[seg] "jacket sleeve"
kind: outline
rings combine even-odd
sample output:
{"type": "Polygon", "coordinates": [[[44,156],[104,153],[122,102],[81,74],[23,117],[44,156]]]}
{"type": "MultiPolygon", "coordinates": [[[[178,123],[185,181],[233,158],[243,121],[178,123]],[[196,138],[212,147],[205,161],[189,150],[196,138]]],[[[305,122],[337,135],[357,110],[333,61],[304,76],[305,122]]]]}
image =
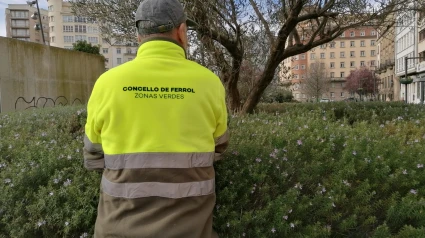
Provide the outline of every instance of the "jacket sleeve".
{"type": "Polygon", "coordinates": [[[220,82],[219,91],[219,110],[217,114],[217,123],[216,130],[214,134],[215,144],[215,161],[220,160],[221,158],[222,153],[226,151],[229,144],[229,134],[227,124],[228,126],[228,116],[226,104],[225,99],[225,90],[222,84],[220,82]]]}
{"type": "Polygon", "coordinates": [[[98,115],[98,108],[100,107],[98,99],[100,95],[97,94],[96,86],[95,84],[87,106],[87,121],[85,127],[85,133],[83,153],[84,155],[84,166],[89,170],[102,170],[104,167],[104,154],[102,146],[101,135],[101,126],[96,119],[98,115]]]}

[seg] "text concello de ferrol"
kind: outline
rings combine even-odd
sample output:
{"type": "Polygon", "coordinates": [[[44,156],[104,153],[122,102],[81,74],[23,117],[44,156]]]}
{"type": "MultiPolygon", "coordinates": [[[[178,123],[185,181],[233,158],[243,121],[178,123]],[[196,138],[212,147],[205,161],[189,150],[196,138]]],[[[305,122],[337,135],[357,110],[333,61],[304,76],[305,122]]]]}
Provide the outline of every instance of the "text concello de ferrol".
{"type": "Polygon", "coordinates": [[[151,87],[133,86],[129,86],[127,87],[123,87],[123,91],[145,92],[166,92],[185,93],[195,93],[194,89],[192,88],[187,88],[169,87],[151,87]]]}

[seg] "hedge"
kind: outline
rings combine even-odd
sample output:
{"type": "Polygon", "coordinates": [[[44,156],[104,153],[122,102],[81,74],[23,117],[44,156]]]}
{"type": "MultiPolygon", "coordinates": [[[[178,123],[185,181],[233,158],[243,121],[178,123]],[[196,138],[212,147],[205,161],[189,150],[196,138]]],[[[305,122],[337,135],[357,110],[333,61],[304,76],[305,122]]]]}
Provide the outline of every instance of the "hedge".
{"type": "MultiPolygon", "coordinates": [[[[232,116],[230,120],[231,144],[222,161],[216,164],[217,203],[214,213],[214,227],[222,237],[407,237],[422,237],[425,232],[425,175],[424,171],[425,109],[422,105],[407,105],[400,103],[312,103],[308,104],[290,104],[260,105],[257,114],[245,116],[232,116]]],[[[83,107],[59,107],[0,115],[0,237],[92,237],[96,215],[100,178],[100,173],[86,171],[83,166],[82,150],[86,112],[83,107]]]]}

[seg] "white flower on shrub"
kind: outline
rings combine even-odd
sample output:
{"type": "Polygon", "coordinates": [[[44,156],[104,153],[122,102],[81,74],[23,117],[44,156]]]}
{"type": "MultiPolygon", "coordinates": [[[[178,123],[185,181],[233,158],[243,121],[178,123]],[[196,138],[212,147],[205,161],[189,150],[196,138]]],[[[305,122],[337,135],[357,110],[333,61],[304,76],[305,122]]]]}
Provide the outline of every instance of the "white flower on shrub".
{"type": "Polygon", "coordinates": [[[68,226],[69,224],[69,222],[67,220],[65,223],[65,226],[68,226]]]}
{"type": "Polygon", "coordinates": [[[10,146],[7,148],[12,149],[12,145],[8,145],[10,146]]]}
{"type": "Polygon", "coordinates": [[[408,174],[407,170],[405,168],[402,173],[406,175],[407,174],[408,174]]]}
{"type": "MultiPolygon", "coordinates": [[[[423,168],[425,166],[422,164],[417,164],[417,168],[423,168]]],[[[1,169],[1,165],[0,167],[1,169]]]]}
{"type": "Polygon", "coordinates": [[[87,233],[84,233],[79,237],[82,238],[88,237],[88,234],[87,233]]]}
{"type": "Polygon", "coordinates": [[[416,195],[417,194],[417,190],[411,189],[410,192],[411,193],[416,195]]]}
{"type": "Polygon", "coordinates": [[[66,187],[70,185],[71,184],[71,180],[69,179],[67,179],[64,183],[65,188],[66,187]]]}
{"type": "Polygon", "coordinates": [[[297,144],[300,145],[302,145],[303,144],[302,140],[297,140],[297,144]]]}
{"type": "Polygon", "coordinates": [[[59,183],[59,179],[56,178],[53,180],[55,184],[59,183]]]}
{"type": "Polygon", "coordinates": [[[403,120],[403,117],[400,116],[396,119],[400,120],[403,120]]]}
{"type": "Polygon", "coordinates": [[[227,223],[227,227],[230,227],[230,223],[227,223]]]}
{"type": "Polygon", "coordinates": [[[343,180],[343,184],[347,186],[351,186],[351,185],[347,180],[343,180]]]}
{"type": "Polygon", "coordinates": [[[4,180],[5,185],[6,184],[11,183],[11,179],[8,178],[4,180]]]}
{"type": "Polygon", "coordinates": [[[276,231],[275,227],[274,229],[273,227],[271,230],[272,233],[275,233],[276,231]]]}
{"type": "Polygon", "coordinates": [[[355,151],[352,152],[353,155],[357,155],[357,152],[355,151]]]}
{"type": "Polygon", "coordinates": [[[52,196],[55,194],[52,192],[50,192],[49,195],[52,196]]]}
{"type": "Polygon", "coordinates": [[[256,162],[260,163],[261,161],[261,159],[260,158],[256,158],[256,162]]]}
{"type": "Polygon", "coordinates": [[[244,238],[246,234],[244,233],[242,235],[244,238]]]}
{"type": "Polygon", "coordinates": [[[294,223],[290,223],[290,227],[293,228],[295,227],[295,224],[294,223]]]}
{"type": "Polygon", "coordinates": [[[292,209],[291,208],[288,212],[288,213],[292,213],[292,209]]]}
{"type": "Polygon", "coordinates": [[[333,202],[332,205],[333,207],[337,207],[336,206],[333,202]]]}
{"type": "Polygon", "coordinates": [[[288,216],[286,215],[282,217],[284,218],[282,219],[288,220],[288,216]]]}
{"type": "Polygon", "coordinates": [[[68,160],[71,160],[72,158],[69,154],[67,157],[68,160]]]}
{"type": "Polygon", "coordinates": [[[48,133],[44,132],[40,135],[43,137],[47,136],[47,134],[48,133]]]}
{"type": "Polygon", "coordinates": [[[46,223],[46,221],[45,220],[37,222],[37,226],[40,227],[46,223]]]}
{"type": "Polygon", "coordinates": [[[298,188],[301,190],[302,190],[302,185],[298,182],[299,183],[295,184],[296,185],[293,187],[298,188]]]}
{"type": "Polygon", "coordinates": [[[381,124],[380,127],[383,128],[384,126],[384,124],[381,124]]]}

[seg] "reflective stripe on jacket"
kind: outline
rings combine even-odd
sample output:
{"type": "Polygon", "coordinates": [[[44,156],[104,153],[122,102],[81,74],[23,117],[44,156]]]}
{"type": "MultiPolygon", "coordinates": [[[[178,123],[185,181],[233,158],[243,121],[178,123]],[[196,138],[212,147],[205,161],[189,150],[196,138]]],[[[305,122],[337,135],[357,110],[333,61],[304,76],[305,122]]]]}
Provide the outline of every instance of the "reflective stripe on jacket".
{"type": "Polygon", "coordinates": [[[85,165],[88,169],[103,169],[101,188],[95,231],[95,237],[174,237],[197,238],[212,237],[212,213],[215,203],[215,174],[213,164],[227,148],[229,137],[227,130],[227,114],[224,88],[218,77],[206,68],[186,59],[184,50],[173,41],[162,39],[155,39],[143,43],[140,47],[136,58],[103,74],[96,82],[89,100],[84,151],[85,165]]]}

